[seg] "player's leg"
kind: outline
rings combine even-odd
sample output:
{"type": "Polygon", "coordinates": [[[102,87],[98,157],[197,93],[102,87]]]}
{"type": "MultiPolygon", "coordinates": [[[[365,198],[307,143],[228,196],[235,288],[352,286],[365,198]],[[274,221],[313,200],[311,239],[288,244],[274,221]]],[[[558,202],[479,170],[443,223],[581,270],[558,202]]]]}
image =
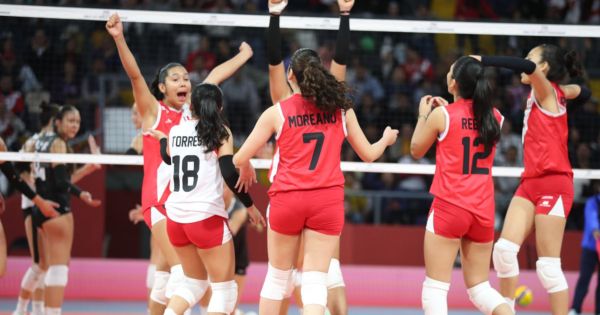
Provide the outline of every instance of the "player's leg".
{"type": "Polygon", "coordinates": [[[483,243],[475,242],[469,239],[461,239],[461,260],[465,284],[468,289],[469,297],[471,301],[483,314],[506,315],[510,315],[514,314],[511,307],[499,292],[492,288],[489,282],[489,268],[493,245],[493,231],[489,242],[483,243]]]}
{"type": "Polygon", "coordinates": [[[64,297],[64,291],[68,281],[68,265],[70,260],[74,227],[73,216],[70,212],[49,220],[43,223],[42,227],[46,233],[49,257],[48,263],[49,267],[45,277],[45,307],[47,315],[60,315],[64,297]]]}
{"type": "Polygon", "coordinates": [[[535,218],[536,238],[536,246],[538,255],[538,259],[536,263],[536,271],[540,281],[549,294],[551,307],[553,315],[563,315],[567,314],[569,304],[568,285],[561,267],[561,260],[560,255],[566,222],[566,218],[553,215],[538,214],[535,218]]]}
{"type": "Polygon", "coordinates": [[[327,307],[331,314],[332,315],[346,315],[348,312],[346,296],[345,284],[339,261],[340,255],[340,243],[339,240],[334,252],[334,256],[331,261],[328,272],[328,296],[327,307]]]}
{"type": "Polygon", "coordinates": [[[508,211],[506,215],[503,228],[500,237],[494,246],[492,255],[494,268],[499,279],[500,292],[505,298],[514,310],[514,294],[518,284],[519,266],[517,257],[520,247],[524,240],[530,234],[534,220],[534,206],[532,202],[522,197],[516,196],[511,200],[508,211]]]}
{"type": "Polygon", "coordinates": [[[426,278],[423,283],[422,294],[422,305],[425,315],[444,315],[448,313],[447,300],[447,295],[450,287],[450,283],[453,266],[460,244],[460,239],[448,238],[437,235],[429,230],[425,232],[424,243],[424,253],[426,272],[426,278]]]}

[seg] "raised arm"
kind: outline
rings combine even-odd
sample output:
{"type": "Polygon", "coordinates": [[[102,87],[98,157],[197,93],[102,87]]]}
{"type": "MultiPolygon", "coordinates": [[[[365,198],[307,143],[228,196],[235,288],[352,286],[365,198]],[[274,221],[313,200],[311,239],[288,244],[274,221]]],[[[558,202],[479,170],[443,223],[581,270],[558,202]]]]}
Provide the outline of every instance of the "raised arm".
{"type": "Polygon", "coordinates": [[[519,73],[523,73],[528,76],[536,99],[539,105],[546,110],[557,114],[560,111],[554,90],[544,71],[548,65],[547,63],[537,64],[530,60],[530,56],[525,59],[516,57],[498,56],[472,56],[482,62],[484,66],[493,66],[511,69],[519,73]]]}
{"type": "Polygon", "coordinates": [[[153,124],[158,112],[157,100],[152,94],[143,76],[135,59],[124,38],[122,22],[120,21],[120,17],[115,12],[109,19],[106,24],[106,28],[108,32],[113,38],[117,47],[118,51],[123,67],[127,74],[131,82],[134,96],[140,115],[143,117],[144,121],[149,121],[149,125],[153,124]]]}
{"type": "Polygon", "coordinates": [[[350,12],[354,4],[354,0],[338,0],[338,3],[340,11],[340,23],[337,37],[335,53],[330,70],[337,80],[341,82],[346,80],[346,72],[347,64],[350,53],[349,49],[350,35],[350,29],[349,24],[350,12]]]}
{"type": "Polygon", "coordinates": [[[348,141],[363,162],[372,162],[378,159],[384,152],[387,147],[395,143],[399,131],[388,126],[387,126],[380,140],[372,144],[369,142],[359,124],[355,113],[351,108],[345,112],[346,118],[346,122],[348,134],[347,137],[348,141]]]}
{"type": "Polygon", "coordinates": [[[250,160],[265,144],[276,131],[276,122],[278,121],[281,123],[277,107],[275,107],[280,105],[275,105],[265,110],[258,120],[253,130],[237,153],[234,155],[233,160],[234,165],[238,168],[246,167],[250,164],[250,160]]]}
{"type": "Polygon", "coordinates": [[[282,55],[280,23],[280,15],[287,4],[287,0],[268,0],[270,19],[267,37],[267,57],[269,64],[269,84],[271,99],[274,104],[287,97],[291,94],[290,88],[288,85],[282,55]]]}
{"type": "Polygon", "coordinates": [[[238,70],[252,57],[253,53],[252,49],[246,42],[242,42],[239,48],[239,53],[235,56],[227,61],[214,68],[208,75],[204,82],[213,84],[218,85],[229,78],[238,70]]]}
{"type": "Polygon", "coordinates": [[[417,119],[417,123],[411,141],[411,155],[416,159],[422,158],[427,152],[436,140],[440,133],[444,132],[445,126],[445,116],[441,107],[447,105],[447,102],[443,99],[439,97],[434,97],[427,95],[421,98],[419,109],[419,115],[417,119]],[[438,108],[433,109],[434,105],[438,105],[438,108]]]}

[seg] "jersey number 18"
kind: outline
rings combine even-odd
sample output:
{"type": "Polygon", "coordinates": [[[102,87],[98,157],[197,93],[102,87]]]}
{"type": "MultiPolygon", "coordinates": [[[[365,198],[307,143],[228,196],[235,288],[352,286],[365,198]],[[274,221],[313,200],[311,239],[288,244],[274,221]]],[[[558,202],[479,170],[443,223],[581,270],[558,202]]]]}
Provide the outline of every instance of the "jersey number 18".
{"type": "Polygon", "coordinates": [[[182,158],[178,155],[172,157],[172,161],[174,164],[173,185],[173,192],[179,192],[182,186],[184,192],[189,192],[193,190],[196,186],[198,182],[198,173],[200,165],[200,161],[198,156],[192,155],[187,155],[182,158]]]}

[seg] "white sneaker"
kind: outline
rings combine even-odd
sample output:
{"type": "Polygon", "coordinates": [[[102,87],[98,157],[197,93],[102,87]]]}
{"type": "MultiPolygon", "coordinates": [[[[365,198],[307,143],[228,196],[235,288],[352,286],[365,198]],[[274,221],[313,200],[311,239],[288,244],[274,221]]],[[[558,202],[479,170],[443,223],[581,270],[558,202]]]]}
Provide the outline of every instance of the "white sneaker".
{"type": "Polygon", "coordinates": [[[580,315],[580,313],[578,313],[573,309],[571,309],[568,314],[569,315],[580,315]]]}

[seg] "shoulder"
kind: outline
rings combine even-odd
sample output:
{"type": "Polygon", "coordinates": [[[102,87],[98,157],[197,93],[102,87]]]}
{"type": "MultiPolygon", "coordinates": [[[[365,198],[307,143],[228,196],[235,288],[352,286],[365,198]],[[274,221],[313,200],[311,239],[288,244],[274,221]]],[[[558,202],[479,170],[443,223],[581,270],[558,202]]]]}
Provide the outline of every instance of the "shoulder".
{"type": "Polygon", "coordinates": [[[67,151],[67,145],[65,141],[61,138],[60,137],[56,137],[53,141],[51,146],[50,148],[50,152],[53,153],[66,153],[67,151]]]}

